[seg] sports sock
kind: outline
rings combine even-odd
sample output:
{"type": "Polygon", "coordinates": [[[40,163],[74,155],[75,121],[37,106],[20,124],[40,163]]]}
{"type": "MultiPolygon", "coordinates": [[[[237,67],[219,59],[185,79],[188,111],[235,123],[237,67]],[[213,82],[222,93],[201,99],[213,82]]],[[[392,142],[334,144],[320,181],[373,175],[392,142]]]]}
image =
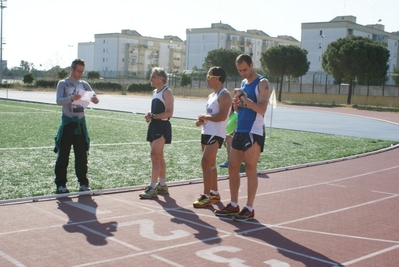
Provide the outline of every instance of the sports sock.
{"type": "Polygon", "coordinates": [[[214,195],[218,195],[219,194],[218,191],[212,190],[210,190],[210,194],[211,193],[214,195]]]}
{"type": "Polygon", "coordinates": [[[151,182],[150,185],[153,189],[156,187],[156,182],[151,182]]]}
{"type": "Polygon", "coordinates": [[[159,178],[159,181],[160,185],[164,186],[166,183],[166,179],[164,178],[159,178]]]}
{"type": "Polygon", "coordinates": [[[235,208],[239,205],[238,204],[234,202],[230,202],[231,206],[235,208]]]}
{"type": "Polygon", "coordinates": [[[245,206],[251,213],[253,210],[253,208],[247,205],[245,206]]]}

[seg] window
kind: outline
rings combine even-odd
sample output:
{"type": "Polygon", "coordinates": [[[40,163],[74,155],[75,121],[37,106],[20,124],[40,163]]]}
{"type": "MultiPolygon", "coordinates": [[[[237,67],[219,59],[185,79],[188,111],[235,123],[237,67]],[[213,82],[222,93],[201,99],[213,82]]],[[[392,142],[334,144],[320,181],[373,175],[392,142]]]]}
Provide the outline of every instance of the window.
{"type": "Polygon", "coordinates": [[[319,34],[320,36],[323,35],[322,31],[321,29],[319,34]]]}

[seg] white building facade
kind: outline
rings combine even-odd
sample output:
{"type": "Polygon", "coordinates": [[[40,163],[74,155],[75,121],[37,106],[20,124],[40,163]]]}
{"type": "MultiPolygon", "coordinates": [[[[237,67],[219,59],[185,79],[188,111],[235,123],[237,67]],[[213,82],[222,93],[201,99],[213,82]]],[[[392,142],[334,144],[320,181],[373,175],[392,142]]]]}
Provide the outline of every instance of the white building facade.
{"type": "Polygon", "coordinates": [[[201,69],[207,55],[211,51],[217,49],[230,49],[235,50],[252,55],[254,66],[256,68],[261,68],[261,61],[260,63],[261,54],[271,47],[281,45],[293,45],[300,46],[300,42],[292,37],[286,36],[271,37],[262,31],[258,30],[237,31],[234,28],[227,24],[219,23],[212,23],[210,28],[194,28],[186,30],[186,63],[185,70],[201,69]]]}
{"type": "Polygon", "coordinates": [[[144,73],[148,72],[154,67],[161,67],[170,72],[179,71],[184,69],[185,59],[185,42],[176,36],[164,36],[164,39],[160,38],[146,37],[142,36],[137,32],[133,30],[122,30],[121,33],[115,33],[95,34],[95,41],[88,43],[78,43],[78,57],[83,58],[86,62],[86,71],[96,71],[100,72],[102,77],[121,77],[133,73],[144,73]]]}
{"type": "MultiPolygon", "coordinates": [[[[329,43],[336,41],[340,38],[344,38],[351,35],[366,37],[382,43],[390,52],[390,60],[386,63],[389,65],[388,74],[393,72],[394,69],[398,66],[399,40],[399,32],[389,33],[384,31],[384,25],[378,24],[368,25],[364,26],[356,23],[356,17],[352,16],[339,16],[328,22],[302,23],[301,44],[301,48],[302,48],[308,51],[308,60],[310,63],[308,74],[303,77],[308,80],[315,76],[328,76],[322,69],[321,65],[322,59],[322,55],[326,49],[329,43]]],[[[328,77],[328,83],[332,84],[334,80],[332,77],[328,77]]],[[[390,76],[387,84],[393,84],[392,78],[390,76]]],[[[303,80],[301,82],[313,82],[303,80]]]]}

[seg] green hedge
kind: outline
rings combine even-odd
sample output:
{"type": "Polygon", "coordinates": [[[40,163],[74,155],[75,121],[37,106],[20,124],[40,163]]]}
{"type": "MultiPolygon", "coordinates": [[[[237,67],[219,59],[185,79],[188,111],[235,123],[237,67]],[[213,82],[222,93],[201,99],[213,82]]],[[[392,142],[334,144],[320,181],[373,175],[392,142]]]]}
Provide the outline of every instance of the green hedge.
{"type": "Polygon", "coordinates": [[[37,80],[36,83],[36,87],[45,88],[53,88],[55,89],[57,85],[58,81],[56,80],[37,80]]]}
{"type": "Polygon", "coordinates": [[[154,88],[152,87],[150,82],[145,82],[147,83],[133,83],[128,85],[127,87],[127,91],[130,92],[152,92],[154,88]]]}
{"type": "Polygon", "coordinates": [[[110,82],[92,82],[88,81],[93,89],[100,90],[116,92],[114,91],[120,91],[122,90],[122,86],[120,83],[110,82]]]}

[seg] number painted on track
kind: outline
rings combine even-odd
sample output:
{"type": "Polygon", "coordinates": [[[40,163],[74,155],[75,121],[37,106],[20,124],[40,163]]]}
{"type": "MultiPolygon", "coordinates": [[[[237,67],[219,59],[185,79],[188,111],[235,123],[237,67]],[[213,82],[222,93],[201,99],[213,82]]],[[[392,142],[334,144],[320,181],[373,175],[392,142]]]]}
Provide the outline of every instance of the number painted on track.
{"type": "Polygon", "coordinates": [[[167,241],[181,238],[189,236],[190,234],[189,232],[182,230],[173,230],[169,232],[173,233],[170,235],[162,236],[155,233],[154,228],[154,222],[153,220],[145,219],[141,219],[143,220],[132,221],[118,224],[118,228],[120,227],[134,225],[138,224],[140,229],[139,231],[140,235],[146,238],[157,241],[167,241]]]}
{"type": "MultiPolygon", "coordinates": [[[[227,258],[216,255],[216,253],[223,252],[228,252],[233,253],[238,252],[243,250],[241,249],[236,247],[228,246],[216,246],[218,247],[213,247],[211,248],[198,251],[196,253],[197,256],[209,261],[211,261],[217,263],[228,263],[228,267],[249,267],[248,265],[244,264],[245,262],[246,261],[238,258],[227,258]]],[[[267,264],[271,267],[290,267],[290,264],[275,259],[271,259],[271,260],[264,261],[263,263],[267,264]]]]}

